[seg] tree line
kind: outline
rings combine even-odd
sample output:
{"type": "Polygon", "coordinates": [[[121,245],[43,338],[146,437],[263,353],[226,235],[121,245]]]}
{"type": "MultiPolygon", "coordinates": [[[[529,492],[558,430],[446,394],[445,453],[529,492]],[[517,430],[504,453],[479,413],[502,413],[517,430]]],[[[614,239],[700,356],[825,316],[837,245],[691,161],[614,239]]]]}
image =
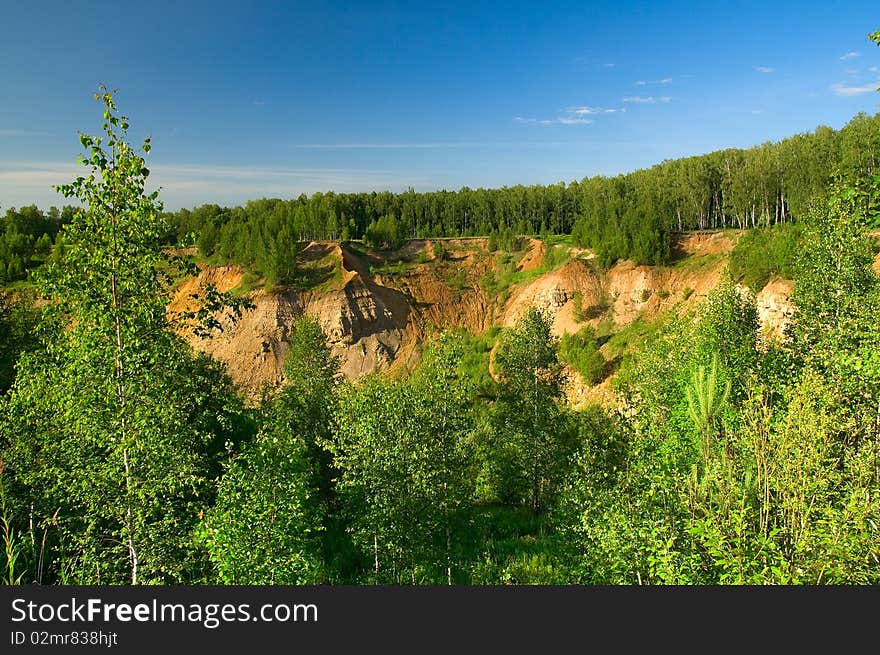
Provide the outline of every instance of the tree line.
{"type": "Polygon", "coordinates": [[[33,205],[18,209],[9,207],[0,219],[0,285],[26,279],[28,270],[33,266],[39,264],[51,253],[62,225],[69,221],[74,211],[73,206],[65,206],[60,210],[55,206],[45,213],[33,205]]]}
{"type": "MultiPolygon", "coordinates": [[[[606,266],[623,257],[641,264],[664,264],[671,258],[671,235],[676,232],[733,227],[742,229],[773,225],[804,217],[813,199],[823,200],[835,175],[864,176],[873,173],[880,158],[880,115],[859,114],[839,131],[822,125],[814,131],[747,149],[728,149],[703,155],[662,162],[650,168],[612,177],[598,176],[568,183],[426,192],[317,193],[288,200],[261,198],[233,208],[210,204],[166,214],[165,244],[197,245],[204,256],[242,264],[265,277],[271,283],[292,283],[296,271],[291,264],[302,241],[363,239],[369,246],[394,249],[410,238],[490,236],[498,247],[510,246],[520,234],[572,234],[575,244],[594,249],[600,262],[606,266]]],[[[61,224],[71,217],[74,207],[52,208],[46,215],[34,206],[7,210],[0,226],[0,284],[25,279],[27,270],[48,255],[61,224]]]]}
{"type": "Polygon", "coordinates": [[[572,234],[577,244],[594,249],[605,266],[622,257],[646,264],[663,264],[671,258],[671,233],[692,230],[768,226],[806,216],[811,200],[824,198],[835,175],[870,175],[880,159],[880,115],[859,114],[840,130],[823,127],[776,142],[745,149],[731,149],[664,162],[650,168],[612,177],[598,176],[568,183],[428,192],[317,193],[288,200],[262,199],[231,208],[211,204],[170,213],[171,238],[180,243],[195,243],[206,257],[214,256],[250,266],[274,282],[285,282],[285,263],[293,257],[298,241],[364,239],[371,247],[396,248],[406,239],[466,236],[502,236],[534,234],[572,234]]]}

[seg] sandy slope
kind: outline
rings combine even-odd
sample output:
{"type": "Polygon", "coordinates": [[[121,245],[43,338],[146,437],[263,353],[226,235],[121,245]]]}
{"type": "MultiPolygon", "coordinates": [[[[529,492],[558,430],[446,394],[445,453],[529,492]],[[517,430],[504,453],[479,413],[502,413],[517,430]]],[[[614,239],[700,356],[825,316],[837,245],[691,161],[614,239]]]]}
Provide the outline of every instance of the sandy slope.
{"type": "MultiPolygon", "coordinates": [[[[315,316],[327,332],[333,352],[340,357],[343,375],[353,379],[382,369],[396,374],[410,370],[419,362],[422,346],[438,329],[462,327],[479,334],[494,325],[511,326],[530,306],[537,306],[552,316],[556,335],[577,331],[584,324],[574,320],[574,301],[577,293],[590,324],[611,320],[616,326],[625,326],[640,317],[651,318],[670,307],[682,311],[701,301],[718,283],[736,238],[727,233],[687,235],[677,241],[678,263],[667,267],[638,266],[624,260],[607,271],[597,271],[583,250],[562,267],[516,285],[507,296],[490,297],[480,279],[495,267],[484,239],[442,240],[446,254],[438,261],[431,241],[411,241],[394,255],[407,265],[400,271],[373,273],[383,261],[376,253],[361,254],[336,243],[309,243],[302,256],[332,258],[340,265],[341,277],[319,291],[257,290],[250,294],[255,307],[234,324],[224,319],[224,329],[206,340],[188,336],[192,345],[225,363],[233,380],[253,396],[264,386],[283,383],[283,364],[294,319],[304,313],[315,316]]],[[[790,313],[791,282],[774,278],[758,295],[759,312],[766,332],[779,334],[790,313]]],[[[177,312],[187,306],[189,296],[210,283],[225,291],[242,283],[243,271],[237,266],[205,267],[199,276],[180,285],[168,309],[177,312]]],[[[580,402],[608,399],[609,385],[586,388],[572,371],[569,397],[580,402]]],[[[543,249],[540,241],[532,240],[516,268],[532,272],[543,264],[543,249]]]]}

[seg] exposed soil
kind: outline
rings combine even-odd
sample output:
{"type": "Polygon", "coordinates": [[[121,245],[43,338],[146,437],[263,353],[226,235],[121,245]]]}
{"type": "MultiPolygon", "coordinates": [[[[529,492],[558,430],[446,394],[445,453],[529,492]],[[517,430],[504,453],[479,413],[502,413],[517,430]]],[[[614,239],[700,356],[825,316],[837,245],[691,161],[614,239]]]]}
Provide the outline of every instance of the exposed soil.
{"type": "Polygon", "coordinates": [[[544,260],[544,245],[542,241],[534,238],[528,238],[527,249],[525,253],[516,265],[516,270],[521,271],[528,271],[535,270],[543,264],[544,260]]]}
{"type": "MultiPolygon", "coordinates": [[[[437,260],[431,240],[410,241],[394,253],[355,250],[337,243],[311,242],[300,252],[299,267],[310,261],[337,261],[342,277],[315,290],[256,290],[249,294],[256,307],[234,324],[224,321],[224,329],[208,339],[188,338],[196,348],[225,363],[233,381],[255,398],[265,386],[283,384],[283,364],[293,323],[303,313],[316,317],[326,331],[333,353],[340,357],[342,374],[351,379],[382,370],[403,375],[418,364],[424,343],[438,330],[461,327],[480,334],[494,325],[511,326],[530,307],[535,305],[552,316],[554,333],[560,335],[609,320],[620,328],[639,318],[650,319],[669,308],[683,311],[702,300],[718,283],[737,235],[719,232],[711,234],[685,235],[675,243],[680,260],[671,267],[639,266],[624,260],[605,272],[597,270],[584,252],[558,269],[512,287],[508,296],[490,297],[480,280],[495,267],[485,239],[444,239],[442,257],[437,260]],[[577,294],[581,307],[580,322],[573,311],[577,294]],[[395,268],[381,268],[390,261],[395,268]]],[[[241,285],[245,273],[237,266],[208,267],[178,287],[168,311],[182,311],[190,306],[190,296],[211,283],[223,292],[241,285]]],[[[786,280],[774,279],[757,296],[764,333],[780,335],[792,311],[788,299],[794,286],[786,280]]],[[[609,379],[593,387],[583,384],[575,371],[569,371],[568,397],[577,407],[590,402],[613,403],[609,379]]],[[[543,262],[543,243],[533,238],[518,265],[521,271],[536,270],[543,262]]]]}

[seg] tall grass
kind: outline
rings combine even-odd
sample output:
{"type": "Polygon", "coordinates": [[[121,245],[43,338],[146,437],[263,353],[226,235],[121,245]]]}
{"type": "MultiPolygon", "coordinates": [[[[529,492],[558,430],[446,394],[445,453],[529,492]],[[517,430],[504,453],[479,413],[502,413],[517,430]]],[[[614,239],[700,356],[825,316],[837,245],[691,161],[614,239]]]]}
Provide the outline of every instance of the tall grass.
{"type": "Polygon", "coordinates": [[[20,560],[24,551],[24,542],[21,536],[12,526],[6,501],[5,482],[3,478],[3,463],[0,459],[0,530],[2,534],[4,558],[3,575],[3,585],[20,585],[25,572],[18,572],[20,560]]]}

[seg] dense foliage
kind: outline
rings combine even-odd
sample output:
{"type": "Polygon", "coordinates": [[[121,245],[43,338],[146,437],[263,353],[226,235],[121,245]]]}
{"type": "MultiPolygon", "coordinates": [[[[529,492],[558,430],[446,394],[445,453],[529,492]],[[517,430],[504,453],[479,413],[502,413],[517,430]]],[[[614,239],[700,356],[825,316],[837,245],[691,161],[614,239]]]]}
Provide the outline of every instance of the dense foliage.
{"type": "Polygon", "coordinates": [[[787,223],[768,227],[763,227],[748,231],[739,238],[731,254],[730,271],[733,277],[755,291],[761,289],[774,274],[791,280],[794,275],[794,269],[803,230],[802,224],[787,223]]]}
{"type": "Polygon", "coordinates": [[[567,333],[561,337],[558,356],[580,374],[584,382],[588,384],[594,384],[600,380],[605,368],[605,358],[599,351],[599,343],[594,329],[590,326],[585,326],[575,333],[567,333]]]}
{"type": "Polygon", "coordinates": [[[38,289],[49,303],[41,316],[35,336],[40,346],[20,357],[15,378],[0,414],[5,487],[13,487],[6,509],[29,521],[33,551],[36,531],[44,533],[38,559],[32,551],[31,572],[34,581],[71,580],[86,582],[177,582],[203,580],[209,564],[194,536],[200,510],[212,504],[225,445],[241,438],[240,406],[227,379],[216,364],[196,355],[171,329],[165,311],[168,267],[173,264],[160,248],[162,226],[155,194],[144,193],[148,172],[142,156],[124,140],[129,122],[117,112],[111,93],[103,91],[95,97],[104,104],[104,136],[82,135],[84,174],[59,190],[83,203],[61,232],[68,246],[61,256],[39,270],[38,289]]]}
{"type": "MultiPolygon", "coordinates": [[[[627,410],[615,419],[628,456],[603,463],[594,457],[581,461],[560,506],[558,522],[581,561],[578,579],[590,583],[876,583],[880,578],[880,506],[878,502],[880,441],[876,416],[880,404],[877,315],[880,297],[864,230],[867,212],[853,204],[853,185],[839,185],[827,204],[809,218],[802,252],[797,259],[797,313],[789,344],[760,344],[755,338],[754,299],[739,293],[731,283],[712,294],[693,328],[688,317],[671,323],[664,337],[620,374],[621,387],[629,400],[627,410]]],[[[875,194],[867,208],[877,209],[880,198],[875,194]]]]}
{"type": "Polygon", "coordinates": [[[75,209],[67,205],[60,211],[54,206],[45,214],[33,205],[19,209],[9,208],[0,219],[0,285],[7,284],[26,278],[28,269],[35,263],[42,261],[49,255],[62,225],[70,221],[75,209]]]}

